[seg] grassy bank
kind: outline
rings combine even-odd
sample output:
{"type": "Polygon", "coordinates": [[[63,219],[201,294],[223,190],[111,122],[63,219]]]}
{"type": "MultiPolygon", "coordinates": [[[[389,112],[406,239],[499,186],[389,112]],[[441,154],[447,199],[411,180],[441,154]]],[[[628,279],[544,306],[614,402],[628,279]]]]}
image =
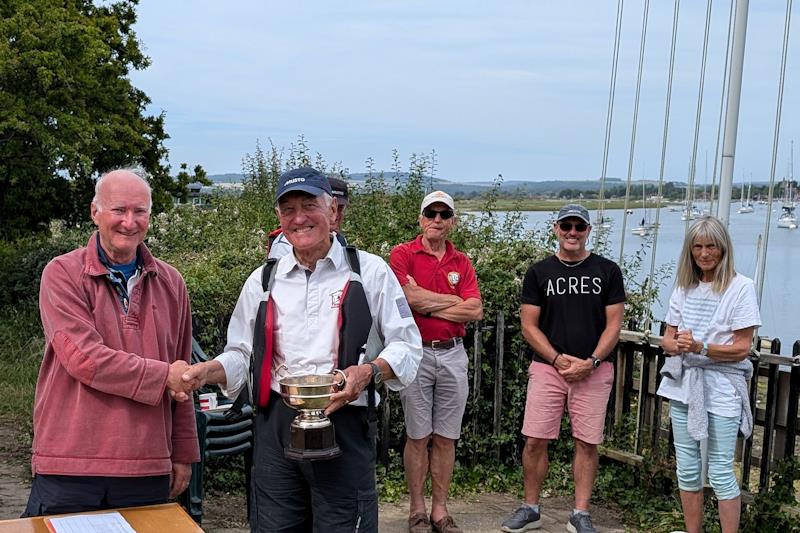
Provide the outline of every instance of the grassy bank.
{"type": "Polygon", "coordinates": [[[44,344],[41,328],[39,324],[38,309],[34,302],[20,302],[17,306],[0,309],[0,384],[0,388],[4,393],[4,400],[0,409],[0,420],[4,424],[9,424],[16,428],[20,439],[24,440],[16,451],[22,451],[23,456],[10,458],[16,460],[27,460],[32,432],[32,412],[36,382],[44,344]]]}

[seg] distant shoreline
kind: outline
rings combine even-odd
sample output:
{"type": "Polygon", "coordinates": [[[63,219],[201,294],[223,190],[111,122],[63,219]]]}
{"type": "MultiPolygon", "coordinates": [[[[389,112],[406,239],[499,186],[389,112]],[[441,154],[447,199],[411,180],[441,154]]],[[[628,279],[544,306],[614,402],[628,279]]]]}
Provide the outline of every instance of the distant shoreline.
{"type": "MultiPolygon", "coordinates": [[[[581,204],[591,211],[597,211],[600,202],[596,200],[536,199],[498,199],[494,207],[496,211],[556,211],[566,204],[572,202],[581,204]]],[[[485,199],[456,199],[456,206],[459,210],[472,211],[482,210],[485,206],[485,199]]],[[[626,208],[624,199],[605,200],[604,210],[618,210],[626,208]]],[[[643,200],[629,200],[627,209],[642,209],[643,200]]],[[[646,208],[656,208],[656,202],[647,201],[646,208]]],[[[662,200],[661,208],[676,202],[662,200]]]]}

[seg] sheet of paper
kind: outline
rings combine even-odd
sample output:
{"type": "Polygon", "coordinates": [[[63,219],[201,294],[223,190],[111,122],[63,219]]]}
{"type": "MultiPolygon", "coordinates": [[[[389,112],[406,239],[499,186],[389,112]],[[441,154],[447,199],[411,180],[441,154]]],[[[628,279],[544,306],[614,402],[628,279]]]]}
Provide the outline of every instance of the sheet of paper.
{"type": "Polygon", "coordinates": [[[48,519],[52,530],[56,533],[136,533],[134,530],[119,512],[109,512],[111,513],[78,515],[48,519]]]}

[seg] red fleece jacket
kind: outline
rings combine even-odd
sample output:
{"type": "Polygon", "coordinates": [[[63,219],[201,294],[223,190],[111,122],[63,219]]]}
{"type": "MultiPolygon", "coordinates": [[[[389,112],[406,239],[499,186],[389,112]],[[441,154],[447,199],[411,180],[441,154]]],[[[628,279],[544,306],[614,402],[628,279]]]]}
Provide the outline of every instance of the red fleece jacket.
{"type": "Polygon", "coordinates": [[[173,267],[154,258],[143,243],[138,250],[143,261],[143,271],[130,296],[129,311],[126,315],[99,259],[95,232],[85,247],[55,258],[44,269],[40,289],[40,309],[46,344],[36,389],[32,473],[95,476],[151,476],[171,473],[172,463],[189,463],[200,461],[193,404],[173,402],[165,390],[169,364],[178,359],[191,360],[191,315],[187,291],[183,279],[173,267]]]}

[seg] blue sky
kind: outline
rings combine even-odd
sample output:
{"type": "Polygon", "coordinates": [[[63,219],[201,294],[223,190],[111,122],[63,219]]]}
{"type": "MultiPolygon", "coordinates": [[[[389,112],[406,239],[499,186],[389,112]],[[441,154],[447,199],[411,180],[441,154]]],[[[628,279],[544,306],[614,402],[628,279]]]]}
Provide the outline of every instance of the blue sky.
{"type": "MultiPolygon", "coordinates": [[[[378,170],[391,168],[393,148],[398,150],[405,170],[411,153],[437,154],[436,176],[456,181],[490,180],[500,173],[507,179],[597,178],[601,172],[617,0],[537,2],[527,1],[373,1],[307,2],[141,0],[135,29],[152,64],[147,70],[132,73],[133,82],[152,98],[151,113],[165,112],[171,165],[202,164],[210,174],[241,171],[241,157],[254,151],[257,141],[287,149],[302,133],[312,150],[354,172],[363,172],[367,158],[372,157],[378,170]]],[[[751,1],[735,169],[736,182],[751,173],[757,182],[769,177],[785,2],[774,0],[751,1]]],[[[685,179],[692,153],[706,2],[682,1],[666,167],[666,179],[685,179]]],[[[660,160],[673,2],[651,2],[633,176],[657,179],[660,160]]],[[[627,178],[643,1],[626,1],[608,175],[627,178]]],[[[706,153],[710,176],[713,172],[730,2],[715,1],[697,156],[697,182],[704,181],[706,153]]],[[[778,178],[787,173],[790,140],[795,139],[796,175],[800,174],[800,13],[795,5],[777,167],[778,178]]]]}

